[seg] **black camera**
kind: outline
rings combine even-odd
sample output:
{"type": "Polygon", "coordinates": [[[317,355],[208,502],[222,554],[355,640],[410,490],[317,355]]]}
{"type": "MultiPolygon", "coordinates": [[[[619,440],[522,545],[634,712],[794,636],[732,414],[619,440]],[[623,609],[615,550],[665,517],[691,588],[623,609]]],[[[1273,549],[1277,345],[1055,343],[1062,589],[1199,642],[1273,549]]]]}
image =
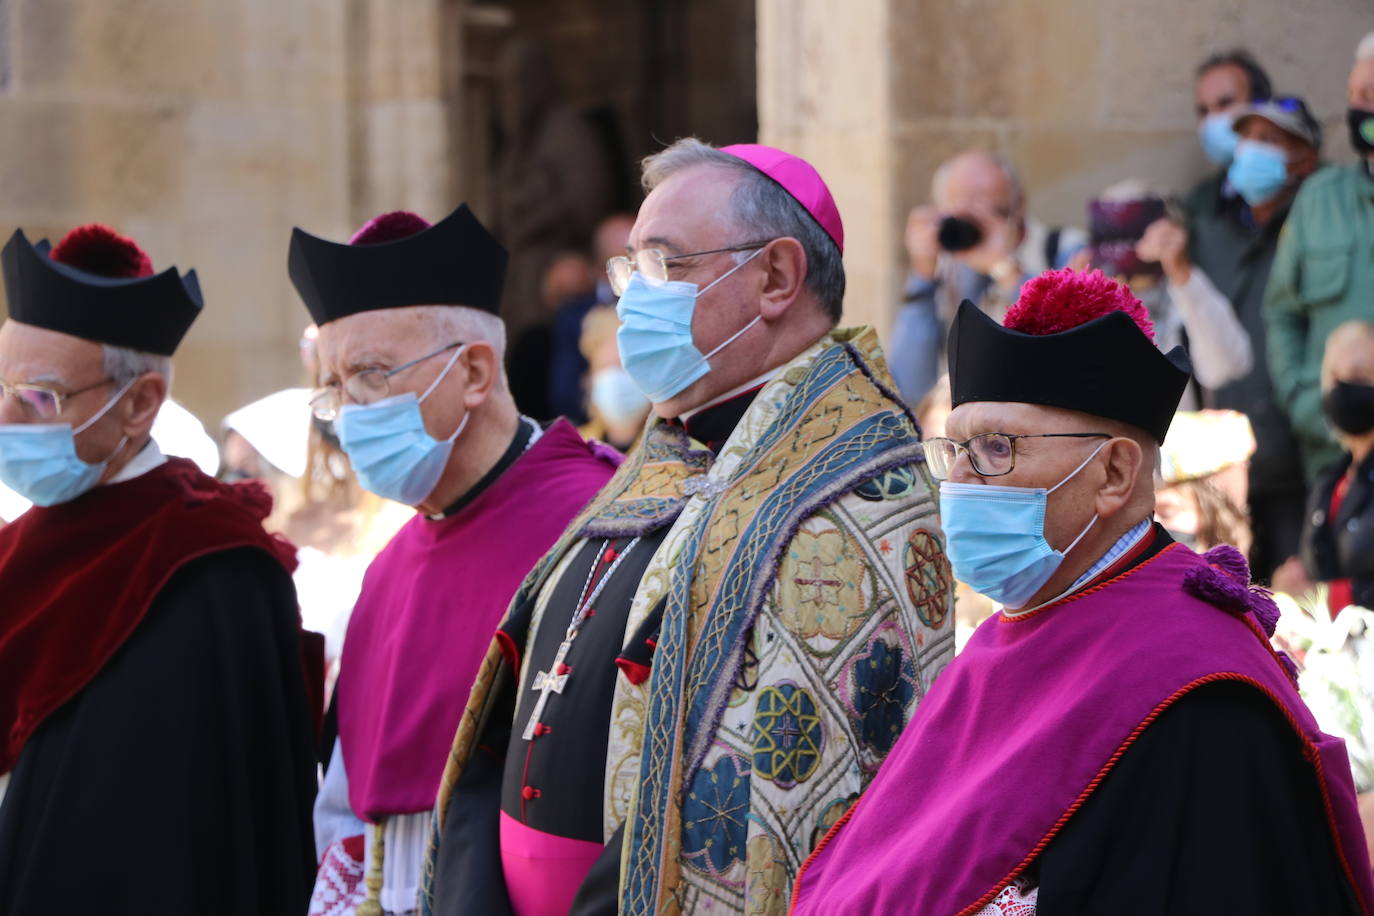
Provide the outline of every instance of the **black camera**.
{"type": "Polygon", "coordinates": [[[942,219],[938,231],[938,243],[947,252],[959,252],[974,248],[982,241],[983,235],[981,228],[974,222],[955,216],[947,216],[942,219]]]}

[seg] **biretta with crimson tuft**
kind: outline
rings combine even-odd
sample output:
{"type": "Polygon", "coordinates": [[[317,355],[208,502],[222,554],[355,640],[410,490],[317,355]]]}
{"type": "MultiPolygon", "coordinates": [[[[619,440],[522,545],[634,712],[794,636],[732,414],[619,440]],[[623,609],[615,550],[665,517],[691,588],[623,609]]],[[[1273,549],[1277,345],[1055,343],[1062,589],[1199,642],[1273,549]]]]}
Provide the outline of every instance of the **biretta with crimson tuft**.
{"type": "Polygon", "coordinates": [[[1028,281],[1001,325],[969,301],[961,303],[949,334],[948,349],[952,406],[979,401],[1026,403],[1075,410],[1139,427],[1162,443],[1191,374],[1191,365],[1183,346],[1162,354],[1153,343],[1153,329],[1145,307],[1127,288],[1098,271],[1082,272],[1065,269],[1049,271],[1028,281]]]}
{"type": "Polygon", "coordinates": [[[22,229],[16,230],[0,253],[10,319],[94,342],[170,357],[204,307],[195,270],[180,274],[174,267],[157,274],[147,253],[133,240],[104,225],[91,223],[72,230],[53,248],[45,239],[31,244],[22,229]]]}
{"type": "Polygon", "coordinates": [[[746,162],[775,182],[797,201],[833,241],[842,254],[844,246],[844,232],[841,217],[830,190],[815,168],[806,160],[773,147],[756,144],[737,144],[723,147],[719,150],[746,162]]]}
{"type": "Polygon", "coordinates": [[[368,220],[345,244],[322,239],[297,228],[293,230],[288,261],[290,278],[316,324],[321,325],[356,313],[392,308],[429,305],[465,306],[495,314],[499,311],[508,259],[506,250],[488,232],[465,204],[434,225],[410,211],[393,211],[368,220]]]}

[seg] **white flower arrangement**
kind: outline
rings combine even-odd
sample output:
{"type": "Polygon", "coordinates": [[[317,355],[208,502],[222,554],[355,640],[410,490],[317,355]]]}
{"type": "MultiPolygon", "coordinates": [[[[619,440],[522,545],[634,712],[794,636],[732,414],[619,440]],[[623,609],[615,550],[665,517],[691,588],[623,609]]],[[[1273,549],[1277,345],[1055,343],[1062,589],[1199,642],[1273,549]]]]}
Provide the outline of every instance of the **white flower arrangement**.
{"type": "Polygon", "coordinates": [[[1331,619],[1327,612],[1327,590],[1323,585],[1310,597],[1300,602],[1281,592],[1273,596],[1282,613],[1273,638],[1276,647],[1287,652],[1299,666],[1299,691],[1324,732],[1345,740],[1357,791],[1361,793],[1374,791],[1374,611],[1351,605],[1331,619]]]}

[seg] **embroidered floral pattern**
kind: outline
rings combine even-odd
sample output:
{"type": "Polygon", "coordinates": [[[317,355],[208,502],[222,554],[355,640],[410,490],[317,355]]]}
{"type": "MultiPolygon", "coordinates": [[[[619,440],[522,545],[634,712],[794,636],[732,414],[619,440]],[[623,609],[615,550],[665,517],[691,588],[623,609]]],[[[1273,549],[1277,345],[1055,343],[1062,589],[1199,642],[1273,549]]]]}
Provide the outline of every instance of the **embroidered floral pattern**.
{"type": "Polygon", "coordinates": [[[862,484],[854,490],[855,494],[865,500],[877,502],[878,501],[900,499],[910,496],[917,483],[917,475],[913,466],[905,466],[882,474],[862,484]]]}
{"type": "Polygon", "coordinates": [[[683,809],[683,832],[682,847],[684,858],[689,865],[718,878],[743,857],[747,833],[746,825],[749,805],[748,771],[739,758],[728,754],[719,758],[714,765],[700,768],[694,778],[683,809]]]}
{"type": "Polygon", "coordinates": [[[868,618],[868,573],[862,551],[842,529],[822,514],[803,525],[791,542],[780,568],[778,599],[782,624],[806,640],[821,634],[830,640],[842,640],[856,631],[868,618]]]}
{"type": "Polygon", "coordinates": [[[749,839],[748,846],[745,899],[745,916],[771,916],[785,914],[788,908],[790,883],[785,855],[780,845],[769,835],[761,834],[749,839]]]}
{"type": "Polygon", "coordinates": [[[905,580],[909,596],[921,622],[932,629],[938,629],[946,622],[949,608],[948,596],[952,589],[952,575],[942,547],[935,535],[924,529],[916,529],[905,547],[905,580]]]}
{"type": "Polygon", "coordinates": [[[892,747],[904,726],[907,709],[915,694],[915,672],[902,647],[876,638],[852,668],[854,684],[853,702],[859,721],[859,735],[864,742],[881,754],[886,754],[892,747]]]}
{"type": "Polygon", "coordinates": [[[824,741],[823,730],[814,699],[809,692],[793,683],[786,682],[762,689],[758,698],[754,722],[753,767],[758,774],[785,788],[804,782],[813,774],[820,761],[824,741]]]}

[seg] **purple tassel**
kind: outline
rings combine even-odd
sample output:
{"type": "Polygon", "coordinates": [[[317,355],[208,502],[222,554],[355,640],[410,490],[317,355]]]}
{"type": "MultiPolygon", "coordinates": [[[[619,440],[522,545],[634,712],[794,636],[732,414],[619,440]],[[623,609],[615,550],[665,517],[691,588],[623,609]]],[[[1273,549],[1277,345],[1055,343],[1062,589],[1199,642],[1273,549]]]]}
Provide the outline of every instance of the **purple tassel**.
{"type": "Polygon", "coordinates": [[[1211,566],[1199,566],[1188,571],[1185,575],[1183,582],[1184,591],[1219,608],[1238,615],[1247,612],[1250,607],[1249,591],[1245,583],[1234,578],[1226,572],[1211,566]]]}
{"type": "Polygon", "coordinates": [[[1208,565],[1194,568],[1184,575],[1183,587],[1188,593],[1219,608],[1238,615],[1250,613],[1266,635],[1272,637],[1280,615],[1279,609],[1268,590],[1250,586],[1250,573],[1247,561],[1237,549],[1229,545],[1219,545],[1202,555],[1208,565]]]}
{"type": "Polygon", "coordinates": [[[1210,565],[1226,573],[1232,578],[1246,585],[1250,583],[1251,579],[1248,564],[1243,554],[1234,546],[1223,544],[1215,547],[1203,554],[1203,559],[1210,565]]]}
{"type": "Polygon", "coordinates": [[[1279,650],[1275,653],[1294,685],[1297,686],[1299,681],[1299,669],[1296,663],[1286,651],[1279,650]]]}
{"type": "Polygon", "coordinates": [[[1280,610],[1269,591],[1258,586],[1250,587],[1250,611],[1260,625],[1267,636],[1273,637],[1280,615],[1280,610]]]}

